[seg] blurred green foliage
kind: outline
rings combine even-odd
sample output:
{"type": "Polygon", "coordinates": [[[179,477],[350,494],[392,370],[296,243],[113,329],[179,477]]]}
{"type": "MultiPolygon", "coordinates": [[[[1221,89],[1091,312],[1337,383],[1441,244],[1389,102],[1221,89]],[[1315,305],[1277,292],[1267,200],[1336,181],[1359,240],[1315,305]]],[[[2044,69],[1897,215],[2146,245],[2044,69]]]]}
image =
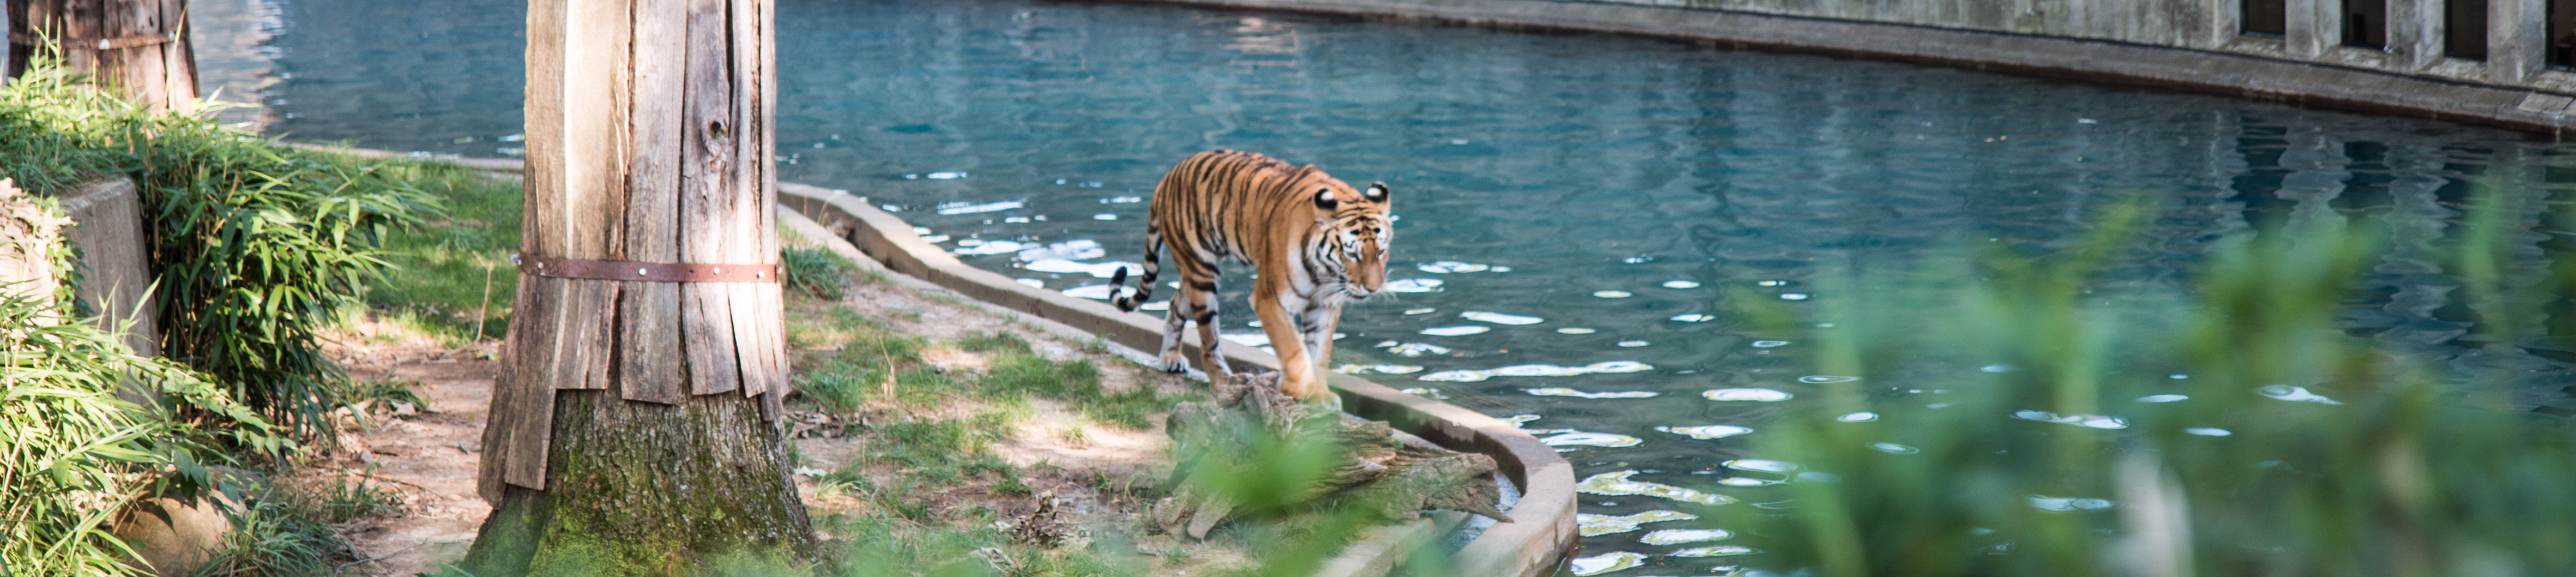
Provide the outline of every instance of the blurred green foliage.
{"type": "MultiPolygon", "coordinates": [[[[1823,402],[1783,413],[1760,434],[1752,454],[1797,467],[1775,476],[1739,468],[1729,474],[1780,482],[1770,504],[1706,507],[1704,515],[1766,553],[1739,559],[1767,574],[1952,576],[2491,576],[2576,574],[2576,439],[2566,419],[2510,409],[2504,397],[2519,376],[2495,371],[2446,379],[2443,368],[2338,328],[2344,300],[2386,249],[2375,230],[2320,221],[2222,240],[2187,294],[2159,294],[2106,272],[2133,249],[2129,232],[2151,214],[2146,202],[2106,209],[2090,237],[2052,254],[1962,253],[1835,284],[1847,293],[1873,295],[1830,304],[1804,318],[1762,298],[1730,299],[1771,334],[1818,343],[1812,363],[1823,374],[1863,377],[1822,386],[1823,402]],[[1879,416],[1859,423],[1836,418],[1862,410],[1879,416]]],[[[2469,205],[2453,264],[2492,347],[2509,347],[2557,296],[2510,293],[2498,279],[2505,201],[2489,192],[2469,205]]],[[[2565,275],[2530,290],[2565,294],[2565,275]]]]}

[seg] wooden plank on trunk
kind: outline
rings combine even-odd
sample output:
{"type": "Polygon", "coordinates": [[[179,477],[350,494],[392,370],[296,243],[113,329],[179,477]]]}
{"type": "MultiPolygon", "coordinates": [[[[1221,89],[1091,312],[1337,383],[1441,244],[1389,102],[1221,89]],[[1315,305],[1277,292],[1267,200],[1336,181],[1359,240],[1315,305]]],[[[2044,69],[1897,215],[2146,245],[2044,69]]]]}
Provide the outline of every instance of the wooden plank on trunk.
{"type": "MultiPolygon", "coordinates": [[[[738,184],[735,154],[738,147],[738,127],[732,114],[734,89],[726,0],[688,0],[683,157],[681,164],[681,253],[686,262],[718,264],[748,264],[749,243],[736,232],[737,198],[745,195],[738,184]]],[[[733,283],[696,283],[684,286],[682,319],[692,395],[731,392],[741,385],[732,318],[733,283]]]]}
{"type": "Polygon", "coordinates": [[[560,52],[553,56],[561,64],[553,70],[562,77],[562,90],[550,104],[559,110],[553,125],[528,124],[548,132],[559,131],[564,169],[559,186],[548,192],[559,195],[561,213],[553,216],[562,226],[549,235],[559,242],[551,256],[586,259],[615,259],[620,236],[615,232],[624,222],[628,210],[626,136],[627,110],[632,103],[626,71],[632,56],[627,48],[631,35],[629,5],[623,0],[560,0],[568,3],[560,29],[560,52]]]}
{"type": "Polygon", "coordinates": [[[530,0],[525,55],[529,78],[524,89],[523,116],[525,120],[523,182],[522,252],[532,256],[574,256],[568,249],[560,219],[568,212],[566,151],[567,129],[564,94],[570,82],[565,55],[566,38],[562,31],[566,21],[569,0],[530,0]]]}
{"type": "Polygon", "coordinates": [[[621,296],[622,282],[594,280],[563,280],[564,289],[556,292],[555,298],[565,299],[556,308],[555,321],[561,332],[557,338],[555,354],[551,359],[550,381],[559,389],[608,389],[613,375],[614,352],[611,347],[615,340],[617,304],[621,296]]]}
{"type": "MultiPolygon", "coordinates": [[[[767,0],[740,0],[754,5],[751,10],[755,15],[750,40],[743,43],[759,51],[755,58],[757,87],[749,92],[755,101],[744,106],[757,112],[750,125],[757,138],[756,152],[746,153],[747,161],[758,176],[752,180],[759,188],[759,206],[757,220],[749,225],[759,232],[761,243],[757,249],[762,263],[779,263],[781,246],[776,228],[776,178],[772,156],[775,150],[776,73],[775,2],[767,0]]],[[[772,283],[762,289],[769,312],[763,319],[766,325],[762,333],[768,368],[764,406],[773,416],[781,412],[790,366],[786,352],[783,319],[783,284],[772,283]]]]}
{"type": "Polygon", "coordinates": [[[555,323],[553,305],[570,301],[543,299],[545,293],[560,291],[564,280],[524,275],[517,291],[516,307],[506,339],[501,372],[496,377],[492,400],[482,441],[483,452],[478,479],[478,492],[490,502],[499,502],[505,483],[540,489],[545,488],[544,465],[550,443],[552,416],[555,392],[546,369],[548,359],[538,356],[550,352],[555,323]]]}
{"type": "Polygon", "coordinates": [[[783,349],[783,340],[773,340],[768,327],[776,325],[784,306],[779,297],[780,286],[775,283],[746,283],[734,292],[733,337],[739,345],[744,396],[758,395],[779,387],[785,376],[777,362],[775,351],[783,349]]]}
{"type": "MultiPolygon", "coordinates": [[[[627,213],[616,244],[618,260],[665,263],[682,262],[679,250],[680,161],[685,120],[686,26],[687,0],[636,0],[633,5],[630,91],[634,101],[627,111],[627,213]]],[[[618,313],[616,377],[621,396],[625,399],[675,404],[686,394],[688,375],[682,337],[680,286],[673,283],[629,282],[621,290],[618,313]]]]}
{"type": "MultiPolygon", "coordinates": [[[[624,213],[623,101],[626,25],[625,3],[614,0],[534,0],[530,9],[529,63],[532,80],[528,85],[529,213],[523,224],[524,251],[532,254],[587,259],[610,258],[609,239],[624,213]]],[[[618,283],[609,281],[556,279],[539,298],[553,300],[546,318],[555,325],[543,343],[545,354],[529,361],[543,363],[545,381],[560,389],[605,389],[608,384],[618,283]]]]}

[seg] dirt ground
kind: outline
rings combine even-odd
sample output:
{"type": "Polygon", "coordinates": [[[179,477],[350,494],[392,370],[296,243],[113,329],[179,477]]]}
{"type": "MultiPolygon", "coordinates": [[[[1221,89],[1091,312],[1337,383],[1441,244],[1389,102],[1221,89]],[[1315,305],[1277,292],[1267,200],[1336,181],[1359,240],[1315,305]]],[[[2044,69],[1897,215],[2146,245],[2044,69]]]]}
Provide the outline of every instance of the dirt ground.
{"type": "MultiPolygon", "coordinates": [[[[402,408],[364,428],[350,427],[343,450],[322,451],[298,477],[305,482],[362,477],[401,493],[399,512],[361,517],[338,526],[358,559],[343,574],[405,576],[430,571],[463,558],[490,508],[475,492],[481,433],[497,367],[497,341],[450,348],[394,324],[369,321],[335,336],[334,353],[356,378],[406,380],[431,405],[426,412],[402,408]]],[[[1055,499],[1057,523],[1082,543],[1082,527],[1131,527],[1147,502],[1119,489],[1161,482],[1171,466],[1158,414],[1151,430],[1122,430],[1089,422],[1061,403],[1035,398],[1030,411],[993,450],[1021,470],[1029,495],[1005,495],[973,482],[940,488],[934,502],[946,507],[987,506],[1012,519],[1032,515],[1042,499],[1055,499]]],[[[840,303],[790,303],[791,315],[838,304],[904,334],[945,341],[970,332],[1009,331],[1027,340],[1038,354],[1061,360],[1091,358],[1107,391],[1152,386],[1170,393],[1199,384],[1146,368],[1121,357],[1054,336],[935,291],[876,282],[853,287],[840,303]]],[[[799,491],[815,518],[870,506],[855,497],[818,495],[815,476],[838,468],[863,452],[853,438],[796,438],[805,462],[799,464],[799,491]]],[[[1179,542],[1168,536],[1143,536],[1135,544],[1158,574],[1193,574],[1250,563],[1240,552],[1221,546],[1179,542]]],[[[923,362],[951,371],[981,371],[982,355],[938,347],[922,351],[923,362]]],[[[791,419],[816,420],[812,407],[790,398],[791,419]]]]}

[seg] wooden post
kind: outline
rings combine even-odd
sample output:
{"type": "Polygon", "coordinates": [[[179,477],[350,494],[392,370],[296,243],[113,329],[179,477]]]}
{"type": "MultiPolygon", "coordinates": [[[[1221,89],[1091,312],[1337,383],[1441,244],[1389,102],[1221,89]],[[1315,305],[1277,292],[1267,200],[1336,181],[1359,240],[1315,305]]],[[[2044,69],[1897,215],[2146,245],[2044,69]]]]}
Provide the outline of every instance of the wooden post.
{"type": "Polygon", "coordinates": [[[773,269],[753,283],[613,280],[532,267],[536,260],[607,261],[642,275],[656,264],[685,263],[690,270],[751,270],[776,264],[775,178],[771,171],[772,14],[770,0],[530,0],[528,36],[527,159],[522,276],[483,444],[481,494],[496,505],[464,567],[479,576],[526,574],[531,560],[558,554],[588,554],[600,573],[681,574],[694,571],[692,563],[736,551],[808,553],[811,531],[791,481],[777,416],[786,373],[781,289],[773,269]]]}
{"type": "Polygon", "coordinates": [[[156,111],[192,113],[198,96],[196,68],[186,30],[186,0],[7,0],[8,49],[7,75],[13,78],[23,73],[30,57],[51,42],[71,70],[88,74],[118,90],[130,100],[156,111]]]}

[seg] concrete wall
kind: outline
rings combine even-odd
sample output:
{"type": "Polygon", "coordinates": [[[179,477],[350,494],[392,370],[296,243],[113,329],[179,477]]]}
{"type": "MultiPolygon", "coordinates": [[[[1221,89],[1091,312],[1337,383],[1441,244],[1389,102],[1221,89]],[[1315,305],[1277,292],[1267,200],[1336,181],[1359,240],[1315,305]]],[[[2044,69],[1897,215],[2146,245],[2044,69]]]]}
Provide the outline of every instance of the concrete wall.
{"type": "Polygon", "coordinates": [[[2278,37],[2240,34],[2244,0],[1592,0],[1601,3],[1683,8],[2094,40],[2230,53],[2422,76],[2565,92],[2576,91],[2576,73],[2543,70],[2544,0],[2457,0],[2489,3],[2489,58],[2483,61],[2445,57],[2443,53],[2444,7],[2453,0],[2386,0],[2385,49],[2343,46],[2345,0],[2286,0],[2286,31],[2278,37]]]}
{"type": "Polygon", "coordinates": [[[1717,46],[1878,58],[2086,80],[2148,85],[2550,132],[2576,127],[2576,71],[2546,67],[2545,0],[2387,0],[2384,48],[2344,46],[2344,0],[2287,0],[2282,35],[2241,34],[2244,0],[1159,0],[1169,3],[1334,13],[1516,27],[1604,31],[1692,39],[1717,46]],[[2487,1],[2486,59],[2444,56],[2444,9],[2451,1],[2487,1]]]}
{"type": "Polygon", "coordinates": [[[132,318],[133,324],[125,339],[133,351],[144,356],[158,356],[156,322],[157,307],[144,296],[153,281],[146,259],[139,194],[133,181],[121,177],[84,186],[60,196],[63,209],[77,223],[61,235],[81,252],[81,278],[74,288],[75,296],[103,315],[110,327],[132,318]]]}
{"type": "Polygon", "coordinates": [[[2118,41],[2153,45],[2210,48],[2225,40],[2218,32],[2235,28],[2235,0],[1728,0],[1596,0],[1611,3],[1722,10],[1787,16],[1873,22],[2118,41]]]}

